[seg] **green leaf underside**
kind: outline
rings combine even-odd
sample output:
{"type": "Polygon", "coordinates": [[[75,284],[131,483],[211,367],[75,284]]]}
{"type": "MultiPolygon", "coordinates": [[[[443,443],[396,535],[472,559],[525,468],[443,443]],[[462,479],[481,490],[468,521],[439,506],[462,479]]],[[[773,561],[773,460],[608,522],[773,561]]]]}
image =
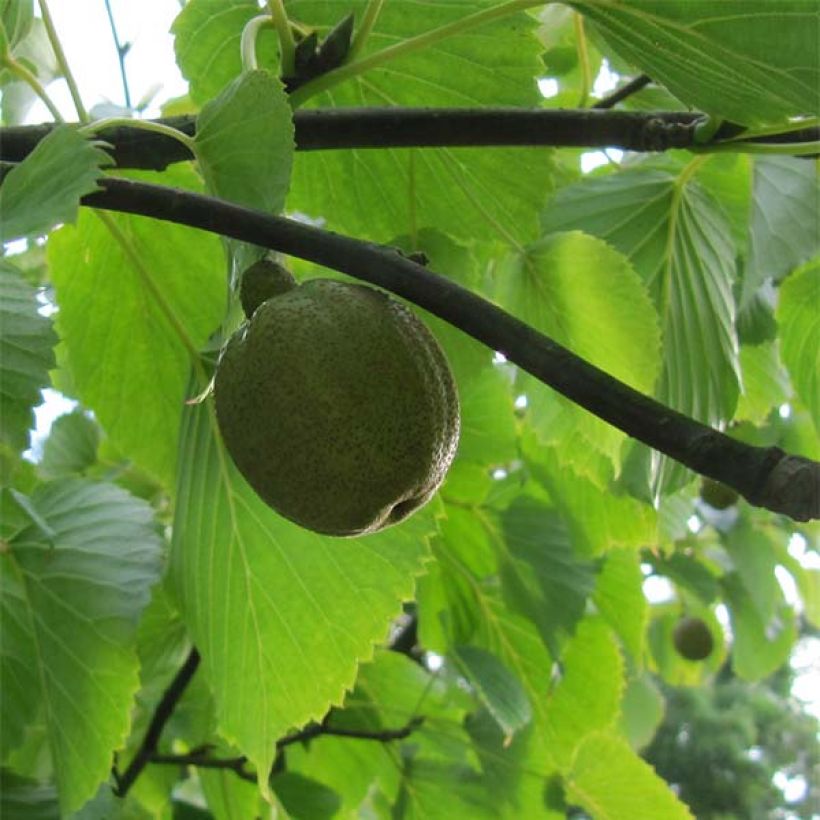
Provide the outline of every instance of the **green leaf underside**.
{"type": "MultiPolygon", "coordinates": [[[[542,223],[546,232],[579,228],[605,240],[627,256],[648,287],[660,316],[663,341],[663,369],[655,392],[656,398],[685,414],[717,427],[733,414],[739,391],[739,352],[735,326],[735,305],[732,289],[735,273],[735,254],[730,229],[719,207],[693,182],[683,184],[677,176],[656,170],[635,170],[596,179],[588,179],[561,190],[548,205],[542,223]]],[[[685,471],[663,459],[655,471],[655,487],[662,491],[679,486],[685,471]]]]}
{"type": "Polygon", "coordinates": [[[98,188],[96,181],[102,175],[101,166],[112,163],[110,157],[93,143],[68,126],[59,126],[38,143],[30,154],[10,171],[0,187],[0,242],[37,233],[44,233],[59,223],[76,221],[80,198],[98,188]]]}
{"type": "MultiPolygon", "coordinates": [[[[200,105],[215,97],[227,84],[241,73],[240,39],[243,28],[252,18],[262,13],[258,4],[247,0],[190,0],[175,20],[171,30],[175,38],[174,45],[177,63],[184,77],[189,81],[191,98],[200,105]]],[[[261,66],[273,70],[278,60],[277,36],[271,27],[261,30],[257,43],[257,56],[261,66]]]]}
{"type": "Polygon", "coordinates": [[[598,732],[589,735],[582,741],[575,753],[572,768],[566,780],[567,801],[581,806],[597,820],[620,820],[627,817],[637,820],[655,820],[662,817],[666,820],[691,820],[692,816],[686,806],[676,798],[668,786],[651,767],[633,752],[625,740],[605,732],[598,732]]]}
{"type": "Polygon", "coordinates": [[[371,656],[374,643],[385,638],[389,618],[399,613],[401,601],[410,598],[428,550],[425,537],[431,526],[428,512],[416,514],[400,527],[360,539],[334,539],[315,535],[282,519],[261,502],[236,471],[218,440],[211,406],[206,404],[185,409],[171,571],[186,623],[202,655],[206,674],[213,685],[221,732],[244,752],[262,774],[272,765],[275,741],[288,729],[322,717],[332,703],[340,703],[345,689],[353,685],[358,662],[371,656]]]}
{"type": "Polygon", "coordinates": [[[521,684],[513,674],[492,654],[479,648],[467,645],[454,647],[453,655],[459,668],[474,687],[479,697],[491,713],[508,740],[531,720],[531,708],[521,684]]]}
{"type": "Polygon", "coordinates": [[[273,213],[281,211],[289,185],[292,157],[294,150],[292,112],[280,81],[267,71],[251,71],[243,74],[227,86],[218,97],[205,105],[198,117],[195,141],[195,153],[210,194],[253,208],[273,213]]]}
{"type": "MultiPolygon", "coordinates": [[[[645,393],[652,393],[660,366],[660,334],[656,312],[644,284],[625,257],[598,238],[574,231],[549,235],[513,258],[496,273],[496,299],[516,316],[598,367],[645,393]],[[602,344],[601,331],[606,326],[606,344],[602,344]]],[[[618,466],[620,448],[626,435],[566,400],[558,398],[528,378],[525,382],[535,426],[544,444],[555,444],[563,431],[580,435],[588,445],[618,466]]]]}
{"type": "Polygon", "coordinates": [[[55,364],[53,348],[57,341],[50,319],[39,314],[35,289],[25,282],[20,272],[4,260],[0,260],[0,417],[2,424],[0,431],[0,442],[19,453],[28,447],[29,433],[33,423],[32,408],[40,403],[40,390],[49,384],[48,372],[55,364]]]}
{"type": "Polygon", "coordinates": [[[820,432],[820,347],[817,343],[820,333],[820,261],[806,266],[785,281],[781,287],[777,316],[781,331],[783,360],[789,372],[796,391],[809,410],[816,429],[820,432]]]}
{"type": "MultiPolygon", "coordinates": [[[[48,258],[59,304],[58,330],[67,347],[69,368],[79,397],[93,411],[116,447],[169,486],[173,480],[180,418],[191,359],[186,343],[198,348],[223,318],[226,290],[218,238],[181,226],[120,214],[108,215],[126,241],[123,246],[94,212],[82,212],[76,228],[68,226],[54,233],[48,241],[48,258]]],[[[179,166],[164,181],[192,184],[191,170],[179,166]]]]}
{"type": "Polygon", "coordinates": [[[686,103],[704,111],[746,125],[770,121],[784,121],[787,117],[820,113],[817,89],[820,84],[820,17],[815,0],[779,0],[775,5],[767,0],[692,0],[680,3],[657,0],[596,1],[574,0],[571,4],[599,27],[608,41],[622,55],[686,103]]]}
{"type": "Polygon", "coordinates": [[[41,486],[31,500],[55,534],[52,544],[43,542],[35,529],[24,531],[12,542],[11,551],[3,555],[3,691],[2,710],[4,726],[30,722],[43,708],[61,806],[66,813],[79,808],[109,776],[112,750],[119,747],[127,735],[131,702],[137,687],[137,660],[133,645],[138,617],[148,601],[149,589],[161,575],[160,545],[149,506],[111,485],[70,478],[41,486]]]}
{"type": "Polygon", "coordinates": [[[72,412],[61,416],[54,421],[43,448],[43,455],[39,465],[40,474],[49,479],[53,479],[81,474],[96,462],[99,439],[99,429],[91,418],[79,408],[72,412]]]}
{"type": "MultiPolygon", "coordinates": [[[[382,242],[397,234],[435,227],[459,239],[480,235],[510,243],[533,240],[538,229],[533,217],[549,189],[551,173],[549,149],[483,149],[431,148],[427,149],[350,150],[343,152],[304,152],[297,155],[288,207],[325,218],[333,228],[382,242]],[[509,168],[527,168],[527,174],[509,174],[509,168]]],[[[540,101],[534,78],[540,73],[538,41],[531,34],[536,21],[518,13],[457,34],[346,81],[311,99],[311,103],[325,107],[377,106],[469,106],[487,104],[531,107],[540,101]]],[[[362,57],[494,5],[486,0],[439,0],[424,2],[385,3],[362,57]]],[[[334,2],[293,2],[293,14],[316,25],[330,26],[339,19],[339,6],[334,2]]],[[[364,3],[359,0],[348,8],[360,19],[364,3]]]]}

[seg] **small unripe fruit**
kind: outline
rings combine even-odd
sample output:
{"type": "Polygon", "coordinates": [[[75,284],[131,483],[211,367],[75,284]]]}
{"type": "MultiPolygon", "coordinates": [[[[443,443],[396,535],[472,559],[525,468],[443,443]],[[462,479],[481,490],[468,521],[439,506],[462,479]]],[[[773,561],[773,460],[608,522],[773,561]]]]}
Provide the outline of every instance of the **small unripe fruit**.
{"type": "Polygon", "coordinates": [[[711,631],[705,621],[700,618],[688,616],[681,619],[675,627],[673,634],[674,645],[679,654],[685,659],[693,661],[701,661],[709,657],[714,648],[714,639],[711,631]]]}
{"type": "Polygon", "coordinates": [[[240,283],[240,301],[245,315],[249,320],[259,305],[271,298],[293,288],[296,283],[291,273],[281,264],[269,259],[261,259],[248,267],[243,273],[240,283]]]}

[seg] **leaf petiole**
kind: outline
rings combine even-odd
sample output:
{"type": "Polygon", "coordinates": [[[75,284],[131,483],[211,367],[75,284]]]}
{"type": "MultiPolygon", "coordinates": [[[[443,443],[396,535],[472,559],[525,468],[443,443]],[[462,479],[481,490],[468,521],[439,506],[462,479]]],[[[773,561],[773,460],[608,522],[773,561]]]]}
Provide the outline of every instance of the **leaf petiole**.
{"type": "Polygon", "coordinates": [[[145,120],[138,120],[125,117],[109,117],[92,122],[79,128],[78,132],[84,136],[91,136],[108,129],[124,127],[158,133],[176,140],[185,146],[191,153],[195,153],[195,140],[179,130],[160,122],[145,120]]]}

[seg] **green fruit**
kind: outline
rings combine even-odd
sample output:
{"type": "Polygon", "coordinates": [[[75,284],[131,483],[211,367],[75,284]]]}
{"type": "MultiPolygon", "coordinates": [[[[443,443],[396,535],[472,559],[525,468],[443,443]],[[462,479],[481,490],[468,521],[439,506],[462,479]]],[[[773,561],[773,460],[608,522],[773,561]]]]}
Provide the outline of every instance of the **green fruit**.
{"type": "Polygon", "coordinates": [[[251,265],[243,272],[240,284],[240,301],[244,312],[247,318],[251,317],[258,306],[269,299],[294,287],[296,283],[292,275],[282,264],[266,258],[258,261],[251,265]]]}
{"type": "Polygon", "coordinates": [[[343,537],[369,533],[399,521],[423,505],[438,489],[456,452],[460,423],[456,386],[444,355],[430,332],[408,309],[383,293],[367,286],[317,279],[287,290],[262,303],[228,341],[217,365],[214,390],[218,423],[227,449],[246,480],[266,503],[288,519],[317,532],[343,537]]]}
{"type": "Polygon", "coordinates": [[[700,618],[688,616],[681,619],[675,627],[673,634],[673,641],[676,649],[683,658],[693,661],[700,661],[705,659],[712,653],[714,646],[714,639],[711,631],[706,623],[700,618]]]}
{"type": "Polygon", "coordinates": [[[738,493],[730,487],[720,482],[707,478],[702,481],[700,494],[703,501],[714,509],[723,510],[733,505],[738,501],[739,497],[738,493]]]}

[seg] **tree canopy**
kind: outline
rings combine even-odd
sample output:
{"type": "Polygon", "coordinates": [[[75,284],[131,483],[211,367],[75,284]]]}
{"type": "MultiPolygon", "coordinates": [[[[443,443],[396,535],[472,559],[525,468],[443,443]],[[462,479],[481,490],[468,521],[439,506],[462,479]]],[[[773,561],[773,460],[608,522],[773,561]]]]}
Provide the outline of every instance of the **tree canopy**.
{"type": "Polygon", "coordinates": [[[190,88],[150,120],[130,100],[121,41],[125,108],[88,109],[44,0],[6,0],[0,6],[0,511],[0,816],[11,818],[558,818],[577,811],[594,818],[686,818],[702,810],[694,791],[678,788],[689,759],[676,747],[675,714],[694,715],[745,777],[743,795],[775,800],[748,751],[788,713],[796,731],[771,743],[773,767],[788,768],[788,751],[817,762],[817,750],[787,707],[742,688],[785,667],[802,631],[820,628],[817,520],[820,516],[820,302],[820,9],[811,0],[574,0],[562,3],[510,0],[187,0],[172,27],[176,60],[190,88]],[[249,486],[222,445],[211,384],[221,348],[243,321],[238,290],[243,270],[269,256],[288,266],[300,282],[320,277],[366,282],[399,297],[433,332],[455,376],[462,411],[459,449],[442,488],[425,507],[397,525],[353,539],[319,535],[278,516],[249,486]],[[47,387],[76,402],[32,451],[35,411],[47,387]],[[67,123],[48,93],[52,82],[67,82],[77,114],[67,123]],[[592,83],[604,66],[620,79],[612,94],[595,96],[592,83]],[[27,111],[39,98],[54,122],[27,125],[27,111]],[[681,620],[699,624],[694,644],[681,638],[681,620]]]}

